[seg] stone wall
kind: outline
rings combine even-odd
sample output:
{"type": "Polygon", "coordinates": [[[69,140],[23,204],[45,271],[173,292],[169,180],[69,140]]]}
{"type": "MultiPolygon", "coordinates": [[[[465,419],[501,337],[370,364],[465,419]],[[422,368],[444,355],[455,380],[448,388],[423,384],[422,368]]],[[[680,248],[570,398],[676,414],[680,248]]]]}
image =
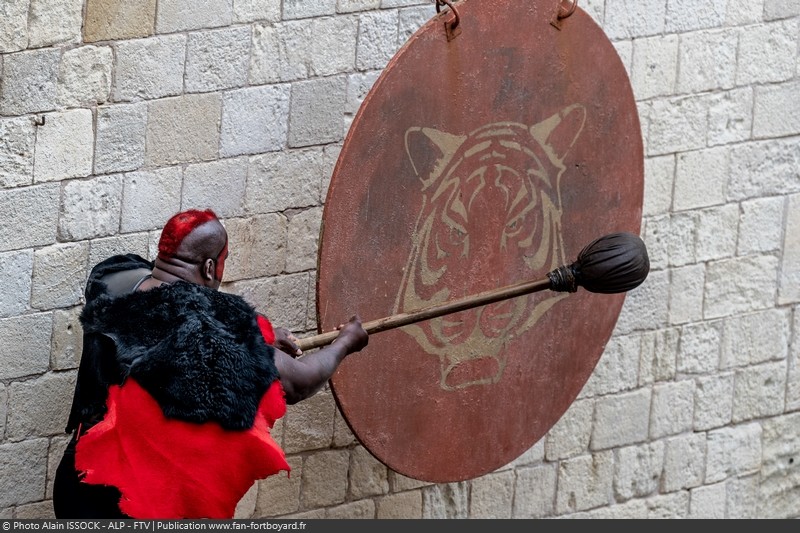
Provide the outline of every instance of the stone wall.
{"type": "MultiPolygon", "coordinates": [[[[640,112],[646,159],[643,234],[653,267],[645,284],[629,293],[612,340],[579,397],[547,436],[511,464],[481,478],[450,484],[423,483],[395,473],[373,458],[350,433],[329,389],[290,409],[274,432],[288,454],[293,474],[259,481],[239,504],[239,517],[372,518],[776,518],[800,516],[800,41],[800,3],[795,0],[591,0],[578,3],[608,33],[629,73],[640,112]]],[[[212,207],[223,217],[233,245],[223,289],[243,295],[277,322],[299,333],[315,331],[315,273],[319,228],[328,182],[348,127],[365,94],[396,50],[436,9],[428,0],[7,0],[0,9],[0,342],[0,518],[51,517],[52,476],[68,437],[63,433],[81,350],[80,310],[84,282],[91,265],[112,253],[131,252],[152,258],[160,227],[171,214],[188,207],[212,207]]]]}

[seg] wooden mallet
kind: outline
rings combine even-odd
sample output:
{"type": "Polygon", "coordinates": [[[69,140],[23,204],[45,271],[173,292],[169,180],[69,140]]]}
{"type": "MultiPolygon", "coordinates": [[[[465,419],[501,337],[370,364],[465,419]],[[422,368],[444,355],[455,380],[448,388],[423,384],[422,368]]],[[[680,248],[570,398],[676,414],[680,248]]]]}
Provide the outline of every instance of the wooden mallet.
{"type": "MultiPolygon", "coordinates": [[[[363,323],[363,327],[370,335],[376,333],[515,297],[544,290],[560,292],[576,292],[579,286],[590,292],[609,294],[627,292],[643,283],[649,272],[649,259],[644,242],[635,233],[619,232],[600,237],[583,248],[574,263],[561,266],[547,274],[546,279],[523,282],[484,292],[414,311],[401,313],[363,323]]],[[[303,351],[327,345],[334,341],[340,333],[336,330],[300,339],[297,344],[303,351]]]]}

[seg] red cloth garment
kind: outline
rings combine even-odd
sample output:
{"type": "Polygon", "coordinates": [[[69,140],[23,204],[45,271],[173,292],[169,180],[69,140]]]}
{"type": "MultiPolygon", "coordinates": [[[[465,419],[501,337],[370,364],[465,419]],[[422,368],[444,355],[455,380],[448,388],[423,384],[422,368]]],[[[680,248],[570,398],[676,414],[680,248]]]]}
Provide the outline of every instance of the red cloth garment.
{"type": "Polygon", "coordinates": [[[122,494],[119,506],[122,512],[134,518],[153,519],[208,518],[228,519],[233,517],[236,505],[256,480],[290,469],[283,451],[270,435],[270,429],[286,410],[284,392],[279,380],[275,380],[262,398],[252,427],[246,430],[225,430],[216,422],[194,423],[166,418],[158,404],[133,378],[128,378],[123,385],[109,387],[106,417],[80,437],[76,449],[76,470],[85,472],[84,483],[116,486],[122,494]]]}
{"type": "Polygon", "coordinates": [[[273,345],[275,341],[275,335],[273,327],[271,323],[267,318],[260,314],[257,314],[257,321],[259,328],[266,343],[270,345],[273,345]]]}

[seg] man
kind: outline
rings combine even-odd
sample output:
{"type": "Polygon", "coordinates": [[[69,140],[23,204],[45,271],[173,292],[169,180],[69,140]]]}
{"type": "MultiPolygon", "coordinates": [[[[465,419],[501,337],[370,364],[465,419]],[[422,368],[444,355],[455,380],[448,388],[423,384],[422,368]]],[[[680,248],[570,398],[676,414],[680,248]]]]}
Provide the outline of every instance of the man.
{"type": "Polygon", "coordinates": [[[289,468],[282,450],[269,434],[273,425],[285,412],[286,406],[308,398],[321,389],[345,357],[366,347],[369,338],[357,315],[341,326],[335,342],[301,358],[293,337],[285,328],[275,328],[240,297],[219,291],[228,252],[227,232],[213,211],[188,210],[172,217],[164,227],[159,242],[157,259],[152,263],[134,254],[113,256],[93,267],[86,286],[86,303],[80,317],[84,332],[84,346],[67,431],[74,433],[55,475],[53,502],[57,518],[232,518],[237,502],[255,481],[289,468]]]}

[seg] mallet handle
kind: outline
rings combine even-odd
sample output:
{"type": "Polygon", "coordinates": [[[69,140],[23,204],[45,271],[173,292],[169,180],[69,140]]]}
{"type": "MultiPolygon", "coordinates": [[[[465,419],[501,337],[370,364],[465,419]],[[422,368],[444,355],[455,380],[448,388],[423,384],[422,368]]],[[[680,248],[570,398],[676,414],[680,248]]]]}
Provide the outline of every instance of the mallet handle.
{"type": "MultiPolygon", "coordinates": [[[[404,326],[426,320],[519,296],[551,288],[551,282],[548,278],[540,280],[523,282],[472,295],[441,304],[427,307],[416,311],[401,313],[363,323],[363,328],[370,334],[376,333],[404,326]]],[[[330,344],[338,335],[339,331],[332,331],[300,339],[296,344],[304,351],[330,344]]]]}

